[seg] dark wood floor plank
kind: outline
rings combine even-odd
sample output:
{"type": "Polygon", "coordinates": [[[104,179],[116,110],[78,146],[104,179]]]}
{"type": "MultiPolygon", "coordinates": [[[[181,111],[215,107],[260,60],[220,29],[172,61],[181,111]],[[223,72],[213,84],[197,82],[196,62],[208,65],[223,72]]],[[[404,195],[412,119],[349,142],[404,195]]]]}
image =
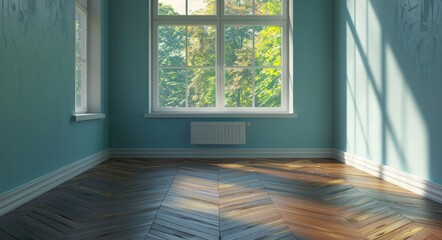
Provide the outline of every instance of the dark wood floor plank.
{"type": "Polygon", "coordinates": [[[219,174],[220,210],[220,231],[222,239],[239,239],[247,237],[250,239],[267,238],[282,232],[289,233],[281,237],[293,237],[292,233],[288,231],[289,229],[284,220],[275,207],[263,184],[250,161],[230,161],[220,163],[219,174]]]}
{"type": "Polygon", "coordinates": [[[0,239],[5,240],[15,240],[17,239],[13,237],[13,236],[6,232],[2,230],[0,230],[0,239]]]}
{"type": "Polygon", "coordinates": [[[155,220],[149,232],[149,235],[167,239],[183,238],[190,239],[219,239],[219,229],[218,174],[218,169],[215,162],[211,161],[190,161],[188,160],[183,162],[175,176],[170,188],[162,203],[155,220]]]}
{"type": "Polygon", "coordinates": [[[434,240],[442,237],[442,209],[441,205],[369,175],[359,170],[330,159],[184,159],[111,159],[79,175],[4,216],[0,217],[0,239],[10,240],[17,239],[155,239],[350,239],[421,239],[434,240]]]}

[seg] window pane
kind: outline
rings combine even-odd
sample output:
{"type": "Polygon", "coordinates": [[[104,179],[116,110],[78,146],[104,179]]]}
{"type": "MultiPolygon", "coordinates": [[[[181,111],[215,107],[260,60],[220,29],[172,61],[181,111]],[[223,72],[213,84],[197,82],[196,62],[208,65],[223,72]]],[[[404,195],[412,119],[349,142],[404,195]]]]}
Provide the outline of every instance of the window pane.
{"type": "Polygon", "coordinates": [[[189,44],[188,48],[189,62],[189,66],[216,66],[216,26],[188,26],[189,44]]]}
{"type": "Polygon", "coordinates": [[[189,96],[188,100],[189,102],[188,107],[215,107],[216,103],[216,75],[215,68],[190,68],[189,71],[189,96]]]}
{"type": "Polygon", "coordinates": [[[159,0],[158,3],[158,15],[186,15],[186,0],[159,0]]]}
{"type": "Polygon", "coordinates": [[[225,50],[224,48],[225,56],[225,66],[252,66],[253,56],[253,26],[225,26],[225,50]]]}
{"type": "Polygon", "coordinates": [[[75,14],[75,104],[76,112],[85,112],[87,109],[86,97],[86,93],[87,85],[86,87],[87,75],[87,54],[86,50],[87,44],[87,35],[86,28],[87,20],[86,13],[80,9],[76,7],[75,14]]]}
{"type": "Polygon", "coordinates": [[[188,0],[188,15],[216,15],[216,0],[188,0]]]}
{"type": "Polygon", "coordinates": [[[253,107],[252,84],[252,70],[247,68],[232,68],[230,69],[226,69],[225,74],[225,91],[226,107],[253,107]]]}
{"type": "Polygon", "coordinates": [[[225,0],[224,5],[225,9],[224,14],[227,15],[251,15],[254,13],[252,12],[253,6],[253,0],[225,0]]]}
{"type": "Polygon", "coordinates": [[[86,25],[86,17],[84,14],[77,10],[75,16],[75,25],[76,29],[75,42],[75,53],[76,57],[78,57],[84,59],[86,58],[85,44],[86,35],[85,37],[86,31],[85,27],[86,25]]]}
{"type": "Polygon", "coordinates": [[[255,0],[255,15],[282,15],[282,0],[255,0]]]}
{"type": "Polygon", "coordinates": [[[186,62],[186,26],[160,26],[158,29],[158,61],[159,66],[185,66],[186,62]]]}
{"type": "Polygon", "coordinates": [[[159,107],[186,107],[186,71],[183,69],[160,69],[159,74],[159,107]]]}
{"type": "Polygon", "coordinates": [[[86,79],[86,62],[81,60],[78,58],[76,58],[75,65],[75,104],[76,108],[84,108],[86,104],[85,101],[86,96],[84,95],[85,91],[86,85],[85,87],[86,79]]]}
{"type": "Polygon", "coordinates": [[[280,26],[255,26],[255,66],[281,66],[281,59],[282,37],[282,30],[280,26]]]}
{"type": "Polygon", "coordinates": [[[255,70],[255,103],[256,107],[281,107],[281,70],[273,68],[263,68],[255,70]]]}

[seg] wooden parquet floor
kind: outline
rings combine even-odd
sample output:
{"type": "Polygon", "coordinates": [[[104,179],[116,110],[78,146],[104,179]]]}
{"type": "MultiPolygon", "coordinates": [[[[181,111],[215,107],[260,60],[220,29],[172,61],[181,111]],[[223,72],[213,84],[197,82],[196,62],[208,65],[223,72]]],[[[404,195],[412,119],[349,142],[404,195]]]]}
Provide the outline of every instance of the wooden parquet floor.
{"type": "Polygon", "coordinates": [[[442,239],[442,205],[426,199],[346,165],[329,159],[240,159],[218,160],[142,159],[111,159],[61,185],[0,218],[0,239],[41,239],[45,240],[56,239],[214,239],[375,239],[442,239]]]}

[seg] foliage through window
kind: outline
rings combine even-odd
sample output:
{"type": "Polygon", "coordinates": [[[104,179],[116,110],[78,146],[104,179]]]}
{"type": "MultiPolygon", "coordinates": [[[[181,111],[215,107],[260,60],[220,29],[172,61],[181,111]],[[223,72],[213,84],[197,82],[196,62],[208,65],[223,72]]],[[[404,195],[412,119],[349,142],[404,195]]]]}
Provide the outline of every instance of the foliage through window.
{"type": "Polygon", "coordinates": [[[85,7],[80,3],[76,1],[75,16],[75,113],[83,113],[87,112],[87,47],[87,11],[85,7]]]}
{"type": "Polygon", "coordinates": [[[153,56],[152,61],[152,112],[233,112],[288,112],[288,28],[288,1],[284,0],[153,0],[152,43],[153,56]]]}

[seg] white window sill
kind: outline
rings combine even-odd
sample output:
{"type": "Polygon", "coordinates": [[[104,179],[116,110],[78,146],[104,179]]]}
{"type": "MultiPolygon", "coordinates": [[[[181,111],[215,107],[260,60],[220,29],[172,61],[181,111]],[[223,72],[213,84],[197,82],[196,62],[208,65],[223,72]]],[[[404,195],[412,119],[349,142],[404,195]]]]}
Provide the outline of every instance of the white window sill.
{"type": "Polygon", "coordinates": [[[153,119],[158,118],[282,118],[291,119],[299,117],[297,113],[178,113],[145,113],[145,118],[153,119]]]}
{"type": "Polygon", "coordinates": [[[84,121],[95,120],[102,119],[103,119],[107,116],[103,113],[85,113],[83,114],[75,114],[73,115],[73,119],[75,122],[84,121]]]}

